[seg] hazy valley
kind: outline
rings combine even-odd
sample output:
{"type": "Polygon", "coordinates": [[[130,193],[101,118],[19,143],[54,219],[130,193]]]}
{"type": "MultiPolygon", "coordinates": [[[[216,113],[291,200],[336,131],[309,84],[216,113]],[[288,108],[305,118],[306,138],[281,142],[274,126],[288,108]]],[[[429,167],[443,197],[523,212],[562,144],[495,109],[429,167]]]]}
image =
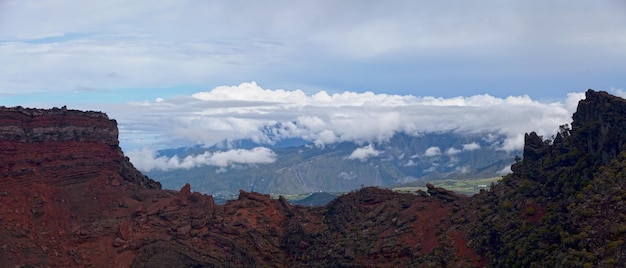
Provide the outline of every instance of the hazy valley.
{"type": "MultiPolygon", "coordinates": [[[[504,138],[491,134],[460,134],[449,132],[447,133],[430,133],[417,135],[397,134],[387,141],[365,145],[346,142],[318,147],[312,144],[302,144],[295,146],[268,146],[275,154],[275,161],[271,163],[255,164],[244,164],[228,168],[204,165],[187,168],[179,168],[162,170],[157,168],[144,172],[148,176],[161,182],[165,188],[176,189],[189,182],[196,191],[223,197],[236,196],[240,189],[270,194],[282,194],[286,195],[319,192],[346,192],[368,186],[392,187],[409,186],[423,186],[427,183],[443,179],[474,179],[495,177],[510,173],[510,165],[514,163],[515,156],[521,156],[521,151],[508,152],[500,149],[504,138]]],[[[197,147],[161,151],[162,156],[184,159],[220,151],[220,148],[208,148],[197,147]]],[[[246,147],[235,147],[234,149],[253,148],[264,145],[248,143],[246,147]]]]}

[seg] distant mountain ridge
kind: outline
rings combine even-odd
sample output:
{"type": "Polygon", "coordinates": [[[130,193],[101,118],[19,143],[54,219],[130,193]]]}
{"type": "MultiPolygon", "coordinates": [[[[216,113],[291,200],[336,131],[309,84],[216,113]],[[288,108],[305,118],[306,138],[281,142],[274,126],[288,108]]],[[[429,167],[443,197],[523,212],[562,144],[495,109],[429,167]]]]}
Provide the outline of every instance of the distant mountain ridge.
{"type": "MultiPolygon", "coordinates": [[[[236,196],[240,189],[265,193],[287,194],[324,192],[344,192],[358,189],[364,186],[390,186],[410,182],[424,184],[429,181],[447,178],[483,178],[499,176],[514,162],[515,156],[520,155],[521,151],[507,152],[499,149],[504,137],[491,134],[461,134],[453,132],[427,133],[416,136],[398,133],[386,142],[363,144],[344,142],[318,147],[309,144],[301,145],[305,141],[293,140],[270,147],[276,155],[276,161],[268,164],[244,165],[227,168],[206,165],[185,169],[143,171],[152,178],[161,182],[165,188],[176,189],[187,183],[193,185],[194,189],[207,194],[236,196]]],[[[159,151],[160,156],[171,157],[175,155],[180,158],[224,150],[220,147],[203,148],[199,146],[159,151]]],[[[236,141],[229,146],[241,146],[245,148],[253,148],[257,146],[267,146],[247,141],[236,141]]]]}

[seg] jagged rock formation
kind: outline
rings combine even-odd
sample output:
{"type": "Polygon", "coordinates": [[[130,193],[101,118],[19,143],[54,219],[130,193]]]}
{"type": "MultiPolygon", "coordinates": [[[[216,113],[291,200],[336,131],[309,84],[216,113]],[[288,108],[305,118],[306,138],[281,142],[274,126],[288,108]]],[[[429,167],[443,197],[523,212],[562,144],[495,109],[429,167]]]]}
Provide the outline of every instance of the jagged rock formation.
{"type": "Polygon", "coordinates": [[[269,195],[241,191],[238,200],[232,200],[223,205],[216,205],[212,197],[193,192],[187,184],[180,191],[160,190],[159,184],[138,173],[118,149],[116,123],[100,113],[71,111],[66,109],[40,110],[17,108],[0,108],[0,262],[3,266],[68,267],[100,266],[115,267],[472,267],[480,266],[507,267],[623,267],[626,263],[626,226],[626,154],[623,135],[626,124],[626,100],[590,90],[575,115],[571,130],[564,125],[553,141],[545,140],[534,133],[527,134],[523,160],[513,166],[514,173],[490,189],[472,197],[466,197],[431,185],[415,194],[404,194],[370,187],[346,194],[321,207],[292,206],[283,198],[271,199],[269,195]]]}
{"type": "Polygon", "coordinates": [[[580,102],[576,111],[573,116],[572,130],[573,138],[578,142],[577,146],[579,150],[588,152],[604,164],[608,163],[614,159],[622,152],[626,149],[626,100],[612,96],[605,92],[594,92],[590,90],[586,94],[586,99],[580,102]]]}
{"type": "Polygon", "coordinates": [[[490,259],[490,264],[496,267],[623,267],[626,263],[626,249],[623,245],[626,240],[626,200],[626,124],[626,100],[601,92],[589,90],[573,116],[572,129],[563,125],[552,141],[543,139],[535,133],[525,134],[524,160],[512,166],[514,172],[489,191],[473,197],[471,201],[472,206],[465,209],[468,218],[472,219],[468,232],[472,246],[490,259]]]}

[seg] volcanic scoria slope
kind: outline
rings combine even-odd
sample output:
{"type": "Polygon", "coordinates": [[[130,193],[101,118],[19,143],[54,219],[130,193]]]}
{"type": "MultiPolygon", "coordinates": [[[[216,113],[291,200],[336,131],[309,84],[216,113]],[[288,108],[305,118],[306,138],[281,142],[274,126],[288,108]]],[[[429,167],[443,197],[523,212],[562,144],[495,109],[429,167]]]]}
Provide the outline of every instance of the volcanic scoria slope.
{"type": "Polygon", "coordinates": [[[0,267],[85,267],[395,267],[564,266],[620,265],[626,260],[624,247],[626,196],[623,169],[626,165],[624,134],[626,101],[605,93],[588,90],[586,100],[581,101],[570,130],[564,126],[553,141],[544,140],[533,133],[527,134],[523,160],[513,166],[514,174],[504,177],[503,182],[470,198],[430,185],[424,193],[405,194],[369,187],[343,195],[323,207],[292,206],[284,198],[272,199],[267,195],[241,191],[238,200],[232,200],[223,205],[216,205],[212,197],[194,192],[187,185],[178,191],[162,190],[160,184],[144,176],[135,169],[119,148],[116,123],[103,113],[56,109],[47,110],[0,107],[0,267]]]}

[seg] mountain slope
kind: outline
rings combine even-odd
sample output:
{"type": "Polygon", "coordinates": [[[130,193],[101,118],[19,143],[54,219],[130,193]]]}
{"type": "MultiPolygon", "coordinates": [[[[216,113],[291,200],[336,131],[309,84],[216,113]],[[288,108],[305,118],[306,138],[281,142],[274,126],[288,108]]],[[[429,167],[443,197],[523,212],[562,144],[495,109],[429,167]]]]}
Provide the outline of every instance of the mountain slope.
{"type": "MultiPolygon", "coordinates": [[[[186,169],[152,170],[145,173],[162,182],[165,188],[179,188],[186,183],[190,183],[197,190],[205,193],[217,195],[236,195],[239,189],[265,193],[294,194],[324,191],[329,192],[346,192],[365,186],[388,186],[411,182],[420,182],[423,186],[427,181],[445,178],[475,178],[500,176],[503,170],[513,163],[516,154],[521,152],[507,152],[498,149],[500,146],[498,136],[482,134],[462,134],[448,132],[444,133],[428,133],[416,136],[399,133],[395,135],[388,141],[365,146],[349,142],[328,145],[322,148],[309,145],[283,148],[272,148],[276,155],[276,161],[268,164],[244,165],[228,168],[205,165],[201,165],[186,169]],[[359,151],[372,153],[362,155],[354,154],[359,151]]],[[[172,152],[182,153],[177,159],[200,155],[206,152],[216,152],[218,148],[194,148],[186,150],[165,150],[163,154],[173,156],[172,152]]]]}

